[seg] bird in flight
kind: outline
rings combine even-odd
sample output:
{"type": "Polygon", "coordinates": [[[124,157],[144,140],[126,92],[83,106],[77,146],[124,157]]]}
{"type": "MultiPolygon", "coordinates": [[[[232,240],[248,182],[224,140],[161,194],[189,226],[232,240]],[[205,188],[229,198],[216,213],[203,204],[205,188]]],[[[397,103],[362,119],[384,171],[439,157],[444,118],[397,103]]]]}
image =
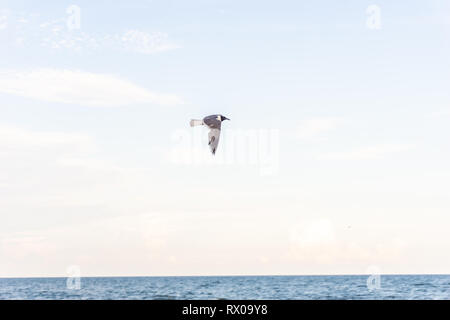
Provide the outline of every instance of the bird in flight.
{"type": "Polygon", "coordinates": [[[201,120],[192,119],[190,122],[190,126],[192,127],[200,125],[206,125],[210,130],[208,136],[209,140],[208,144],[213,155],[215,155],[219,140],[222,121],[227,120],[231,120],[222,115],[211,115],[205,117],[201,120]]]}

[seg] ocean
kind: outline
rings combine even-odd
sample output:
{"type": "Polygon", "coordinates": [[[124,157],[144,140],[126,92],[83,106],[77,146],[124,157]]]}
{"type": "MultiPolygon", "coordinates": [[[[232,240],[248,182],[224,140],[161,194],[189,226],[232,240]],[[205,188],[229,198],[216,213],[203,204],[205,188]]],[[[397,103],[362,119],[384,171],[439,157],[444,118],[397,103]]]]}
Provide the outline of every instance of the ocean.
{"type": "Polygon", "coordinates": [[[366,275],[348,275],[344,276],[221,276],[177,277],[89,277],[77,279],[57,278],[0,278],[0,299],[92,299],[96,300],[111,299],[191,299],[283,299],[428,299],[450,299],[450,275],[382,275],[378,278],[371,279],[366,275]]]}

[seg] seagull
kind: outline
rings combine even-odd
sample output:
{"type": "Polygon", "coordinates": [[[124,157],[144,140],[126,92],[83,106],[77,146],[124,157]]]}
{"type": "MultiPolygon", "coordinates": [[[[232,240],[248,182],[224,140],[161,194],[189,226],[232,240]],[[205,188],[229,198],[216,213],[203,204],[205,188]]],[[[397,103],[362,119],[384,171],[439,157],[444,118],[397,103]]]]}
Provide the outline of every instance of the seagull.
{"type": "Polygon", "coordinates": [[[209,140],[208,144],[213,155],[215,155],[219,140],[222,121],[227,120],[231,120],[222,115],[218,114],[216,115],[212,115],[204,117],[203,120],[199,120],[193,119],[190,122],[190,126],[192,127],[200,125],[205,125],[210,128],[208,136],[209,140]]]}

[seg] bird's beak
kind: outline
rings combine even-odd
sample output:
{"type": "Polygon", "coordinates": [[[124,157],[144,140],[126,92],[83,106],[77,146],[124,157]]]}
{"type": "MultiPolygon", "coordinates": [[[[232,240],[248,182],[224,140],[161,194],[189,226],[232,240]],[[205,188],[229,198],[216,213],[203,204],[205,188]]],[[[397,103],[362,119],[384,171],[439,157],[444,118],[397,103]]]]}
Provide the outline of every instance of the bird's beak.
{"type": "Polygon", "coordinates": [[[224,120],[231,120],[228,118],[224,117],[224,120]]]}

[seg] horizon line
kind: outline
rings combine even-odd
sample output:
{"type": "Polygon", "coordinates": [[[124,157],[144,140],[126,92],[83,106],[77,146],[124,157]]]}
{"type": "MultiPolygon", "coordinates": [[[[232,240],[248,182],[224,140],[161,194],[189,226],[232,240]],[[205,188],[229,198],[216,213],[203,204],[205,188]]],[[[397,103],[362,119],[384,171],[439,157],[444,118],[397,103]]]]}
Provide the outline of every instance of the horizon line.
{"type": "MultiPolygon", "coordinates": [[[[78,278],[178,278],[201,277],[269,277],[309,277],[332,276],[369,276],[375,273],[366,273],[362,274],[279,274],[249,275],[133,275],[125,276],[127,275],[119,276],[120,275],[112,276],[81,276],[78,278]]],[[[382,276],[450,276],[450,273],[376,273],[376,274],[382,276]]],[[[6,277],[0,276],[0,279],[44,279],[42,278],[58,279],[73,278],[73,276],[28,276],[18,276],[6,277]]]]}

